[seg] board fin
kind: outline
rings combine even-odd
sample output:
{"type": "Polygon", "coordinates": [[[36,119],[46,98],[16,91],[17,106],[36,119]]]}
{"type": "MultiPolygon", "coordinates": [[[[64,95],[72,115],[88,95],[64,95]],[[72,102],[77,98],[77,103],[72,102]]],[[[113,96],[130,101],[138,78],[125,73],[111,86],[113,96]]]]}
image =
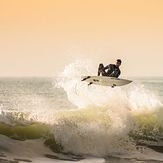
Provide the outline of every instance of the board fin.
{"type": "Polygon", "coordinates": [[[87,85],[89,86],[94,83],[92,82],[91,82],[87,85]]]}
{"type": "Polygon", "coordinates": [[[114,88],[116,85],[117,84],[114,84],[110,87],[114,88]]]}

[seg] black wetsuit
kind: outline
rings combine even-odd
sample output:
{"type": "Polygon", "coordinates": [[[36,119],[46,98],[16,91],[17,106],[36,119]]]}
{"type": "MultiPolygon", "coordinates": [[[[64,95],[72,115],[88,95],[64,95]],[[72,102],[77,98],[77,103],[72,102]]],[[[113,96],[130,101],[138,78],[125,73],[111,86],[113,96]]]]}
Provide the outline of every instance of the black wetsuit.
{"type": "Polygon", "coordinates": [[[121,73],[120,68],[119,70],[119,66],[118,68],[115,64],[110,64],[105,67],[104,68],[103,64],[100,64],[98,70],[98,75],[99,77],[101,73],[103,77],[104,76],[114,77],[118,78],[121,73]]]}

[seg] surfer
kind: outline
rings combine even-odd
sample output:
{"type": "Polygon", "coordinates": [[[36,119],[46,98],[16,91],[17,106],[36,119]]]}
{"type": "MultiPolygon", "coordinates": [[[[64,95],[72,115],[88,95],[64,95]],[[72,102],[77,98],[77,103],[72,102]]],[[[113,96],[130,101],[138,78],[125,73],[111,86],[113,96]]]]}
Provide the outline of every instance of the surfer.
{"type": "Polygon", "coordinates": [[[98,76],[102,75],[103,76],[114,77],[118,78],[121,73],[121,72],[119,68],[121,64],[122,60],[121,62],[121,59],[117,59],[116,64],[110,64],[104,67],[104,66],[101,62],[99,65],[98,72],[98,76]]]}

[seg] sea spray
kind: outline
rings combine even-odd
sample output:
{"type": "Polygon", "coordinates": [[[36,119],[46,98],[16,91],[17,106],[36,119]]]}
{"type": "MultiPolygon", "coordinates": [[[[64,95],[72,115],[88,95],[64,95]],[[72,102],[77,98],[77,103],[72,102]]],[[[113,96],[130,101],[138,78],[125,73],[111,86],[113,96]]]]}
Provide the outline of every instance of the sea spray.
{"type": "Polygon", "coordinates": [[[60,112],[58,115],[57,123],[54,129],[55,137],[57,142],[63,145],[65,151],[69,152],[78,153],[99,155],[103,155],[111,153],[123,153],[129,150],[133,151],[134,147],[134,135],[130,134],[131,132],[136,130],[140,131],[140,125],[134,125],[138,123],[134,116],[139,113],[138,117],[145,112],[154,113],[158,111],[162,105],[155,95],[138,84],[134,83],[128,86],[122,87],[117,87],[113,88],[93,85],[89,86],[85,82],[81,82],[81,75],[89,75],[95,72],[90,70],[92,70],[91,64],[86,66],[91,68],[89,69],[85,67],[85,62],[81,61],[81,62],[78,61],[67,66],[62,74],[62,80],[58,80],[57,86],[63,88],[67,94],[68,98],[70,102],[77,106],[77,107],[72,110],[60,112]]]}
{"type": "Polygon", "coordinates": [[[77,154],[89,154],[97,156],[112,155],[117,153],[121,154],[125,153],[129,154],[135,150],[137,142],[141,139],[150,140],[156,140],[159,142],[162,132],[163,121],[162,104],[152,90],[150,92],[141,82],[140,84],[135,81],[132,83],[123,87],[117,87],[113,88],[94,85],[88,86],[86,82],[81,82],[81,75],[96,75],[97,67],[98,66],[86,61],[78,61],[66,66],[64,72],[58,78],[53,80],[51,79],[16,79],[8,81],[7,79],[1,80],[1,92],[0,96],[1,102],[1,112],[0,117],[2,129],[6,128],[2,134],[7,135],[20,140],[42,138],[46,145],[55,151],[77,154]],[[54,82],[57,87],[53,87],[54,82]]]}

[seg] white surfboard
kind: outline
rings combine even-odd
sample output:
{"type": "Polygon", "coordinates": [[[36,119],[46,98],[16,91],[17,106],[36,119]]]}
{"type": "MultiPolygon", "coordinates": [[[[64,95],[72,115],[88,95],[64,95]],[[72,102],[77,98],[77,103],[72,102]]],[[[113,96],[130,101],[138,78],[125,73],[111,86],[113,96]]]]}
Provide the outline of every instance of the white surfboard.
{"type": "Polygon", "coordinates": [[[81,81],[84,81],[88,82],[88,85],[94,84],[98,85],[107,86],[115,87],[116,86],[122,86],[128,84],[132,82],[131,80],[122,79],[113,77],[101,76],[82,76],[81,81]]]}

